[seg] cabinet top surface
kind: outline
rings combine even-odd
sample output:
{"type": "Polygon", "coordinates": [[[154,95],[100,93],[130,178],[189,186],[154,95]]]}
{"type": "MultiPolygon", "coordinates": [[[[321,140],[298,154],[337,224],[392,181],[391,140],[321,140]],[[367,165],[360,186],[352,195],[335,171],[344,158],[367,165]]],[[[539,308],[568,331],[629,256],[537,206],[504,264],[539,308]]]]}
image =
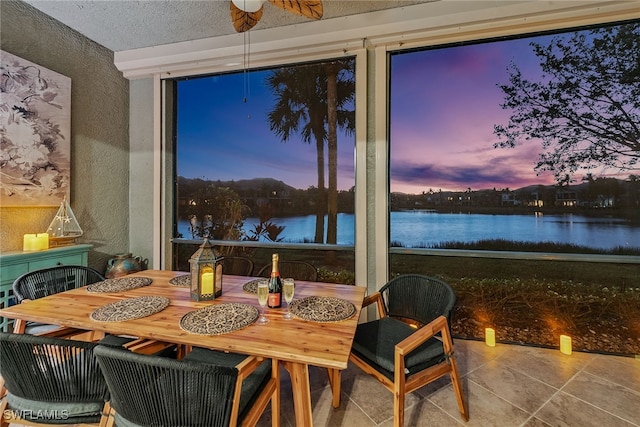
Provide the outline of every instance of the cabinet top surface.
{"type": "Polygon", "coordinates": [[[30,251],[26,252],[22,251],[4,252],[0,253],[0,263],[5,263],[13,261],[20,261],[26,258],[33,259],[42,258],[46,258],[63,254],[88,252],[94,245],[88,244],[76,244],[65,246],[55,247],[44,250],[36,251],[30,251]]]}

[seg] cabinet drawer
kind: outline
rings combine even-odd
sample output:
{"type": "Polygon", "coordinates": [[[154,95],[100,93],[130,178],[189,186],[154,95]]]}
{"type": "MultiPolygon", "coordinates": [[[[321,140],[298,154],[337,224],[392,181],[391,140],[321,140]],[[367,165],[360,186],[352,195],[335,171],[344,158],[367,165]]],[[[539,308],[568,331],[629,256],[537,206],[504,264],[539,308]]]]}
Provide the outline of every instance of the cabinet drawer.
{"type": "Polygon", "coordinates": [[[82,254],[77,254],[75,255],[63,256],[52,259],[44,259],[42,260],[29,262],[29,271],[52,267],[62,265],[83,265],[83,258],[82,254]]]}
{"type": "Polygon", "coordinates": [[[11,283],[18,277],[23,274],[29,272],[28,266],[25,262],[21,264],[9,265],[3,265],[0,269],[0,284],[11,283]]]}

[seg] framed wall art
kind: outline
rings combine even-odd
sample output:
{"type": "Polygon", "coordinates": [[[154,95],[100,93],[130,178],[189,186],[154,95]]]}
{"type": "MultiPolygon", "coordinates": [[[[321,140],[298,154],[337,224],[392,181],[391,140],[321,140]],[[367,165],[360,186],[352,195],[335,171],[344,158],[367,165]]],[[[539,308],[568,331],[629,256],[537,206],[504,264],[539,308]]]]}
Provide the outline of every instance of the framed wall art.
{"type": "Polygon", "coordinates": [[[1,81],[0,86],[0,206],[58,206],[65,197],[69,200],[70,192],[70,129],[71,107],[71,79],[7,52],[0,50],[1,81]]]}

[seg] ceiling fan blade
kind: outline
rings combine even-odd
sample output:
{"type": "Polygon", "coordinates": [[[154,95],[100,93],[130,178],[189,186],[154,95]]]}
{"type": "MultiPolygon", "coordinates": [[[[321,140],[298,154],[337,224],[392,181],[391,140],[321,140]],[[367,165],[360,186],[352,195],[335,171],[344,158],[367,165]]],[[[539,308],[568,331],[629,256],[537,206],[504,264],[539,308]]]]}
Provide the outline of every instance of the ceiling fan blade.
{"type": "Polygon", "coordinates": [[[323,15],[323,6],[321,0],[269,0],[271,4],[288,11],[299,15],[314,19],[320,19],[323,15]]]}
{"type": "Polygon", "coordinates": [[[242,10],[237,7],[230,1],[230,9],[232,21],[234,28],[237,32],[244,32],[249,30],[255,26],[261,18],[263,13],[263,6],[258,11],[254,12],[246,12],[242,10]]]}

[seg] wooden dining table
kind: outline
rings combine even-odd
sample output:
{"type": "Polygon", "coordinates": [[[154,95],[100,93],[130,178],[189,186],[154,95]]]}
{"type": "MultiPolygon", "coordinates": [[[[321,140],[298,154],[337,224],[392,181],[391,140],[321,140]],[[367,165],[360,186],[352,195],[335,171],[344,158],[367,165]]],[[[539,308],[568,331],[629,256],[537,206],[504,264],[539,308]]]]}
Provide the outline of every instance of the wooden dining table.
{"type": "MultiPolygon", "coordinates": [[[[186,273],[162,270],[145,270],[125,277],[145,277],[153,280],[150,285],[124,291],[104,293],[89,292],[83,287],[52,295],[0,310],[0,316],[12,319],[20,319],[118,335],[127,335],[189,346],[194,346],[277,359],[287,370],[291,377],[296,422],[297,426],[313,426],[309,376],[309,365],[328,369],[332,391],[338,391],[339,371],[346,368],[365,293],[365,287],[305,281],[296,281],[294,300],[311,296],[332,297],[347,301],[354,305],[355,311],[351,317],[340,321],[324,322],[306,320],[296,317],[290,321],[283,318],[285,308],[264,310],[269,322],[265,325],[253,324],[232,332],[216,335],[202,335],[189,332],[180,327],[180,320],[188,313],[212,304],[231,303],[243,303],[253,305],[260,309],[256,295],[242,288],[252,277],[223,275],[222,296],[212,301],[195,301],[191,299],[189,288],[169,284],[170,279],[186,273]],[[170,300],[169,305],[160,312],[136,319],[121,321],[95,321],[90,316],[94,310],[119,300],[149,295],[165,297],[170,300]]],[[[334,394],[334,407],[340,398],[334,394]]]]}

